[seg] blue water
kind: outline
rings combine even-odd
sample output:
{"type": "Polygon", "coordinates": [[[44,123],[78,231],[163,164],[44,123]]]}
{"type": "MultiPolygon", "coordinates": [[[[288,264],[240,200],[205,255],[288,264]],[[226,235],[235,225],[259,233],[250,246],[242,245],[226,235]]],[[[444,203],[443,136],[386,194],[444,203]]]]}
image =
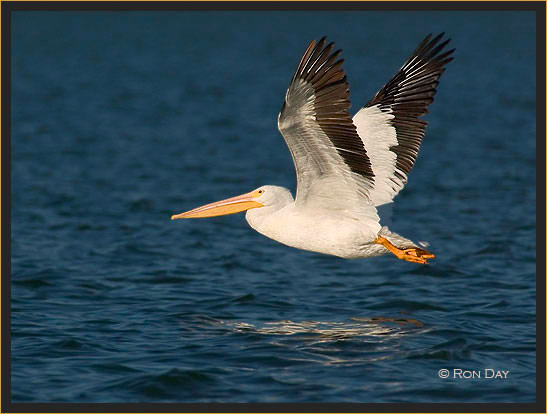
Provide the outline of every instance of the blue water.
{"type": "Polygon", "coordinates": [[[533,13],[317,13],[40,13],[14,12],[12,24],[12,398],[14,402],[65,401],[74,402],[535,402],[536,245],[535,18],[533,13]],[[427,119],[430,123],[420,154],[405,190],[396,198],[392,229],[408,237],[428,241],[437,258],[427,266],[400,261],[393,256],[353,261],[292,249],[265,238],[249,228],[243,215],[171,222],[170,215],[270,183],[295,189],[295,175],[290,155],[277,130],[277,116],[290,78],[308,42],[325,34],[343,49],[355,112],[391,77],[427,33],[446,31],[457,51],[455,60],[449,64],[427,119]],[[481,378],[453,378],[459,369],[479,372],[481,378]],[[510,371],[506,378],[485,378],[488,369],[510,371]],[[440,369],[449,369],[449,379],[439,378],[440,369]]]}

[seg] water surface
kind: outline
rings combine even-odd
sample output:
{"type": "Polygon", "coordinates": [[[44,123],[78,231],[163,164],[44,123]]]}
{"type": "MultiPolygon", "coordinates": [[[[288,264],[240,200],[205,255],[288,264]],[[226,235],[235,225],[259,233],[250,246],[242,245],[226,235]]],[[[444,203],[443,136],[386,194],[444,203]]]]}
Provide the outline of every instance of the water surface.
{"type": "Polygon", "coordinates": [[[535,400],[536,241],[535,142],[535,16],[529,13],[39,13],[14,12],[12,28],[12,397],[15,402],[61,401],[68,402],[531,402],[535,400]],[[396,198],[392,229],[411,238],[428,241],[437,258],[425,267],[387,257],[350,261],[284,247],[250,230],[242,215],[190,221],[170,221],[170,215],[270,183],[295,189],[295,177],[291,157],[277,130],[276,121],[288,83],[307,44],[325,34],[343,48],[355,112],[393,75],[426,33],[446,31],[458,52],[448,67],[431,110],[426,138],[406,189],[396,198]],[[483,379],[439,378],[441,368],[483,371],[483,379]],[[486,368],[511,371],[507,379],[484,379],[486,368]]]}

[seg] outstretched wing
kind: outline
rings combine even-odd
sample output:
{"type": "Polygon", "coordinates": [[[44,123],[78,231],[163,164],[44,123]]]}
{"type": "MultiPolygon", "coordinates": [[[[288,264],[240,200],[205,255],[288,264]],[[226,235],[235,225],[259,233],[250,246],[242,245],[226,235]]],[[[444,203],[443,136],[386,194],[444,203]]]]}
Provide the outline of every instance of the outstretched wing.
{"type": "Polygon", "coordinates": [[[444,71],[446,64],[453,60],[450,56],[455,49],[441,53],[450,40],[438,44],[443,33],[431,40],[431,33],[423,40],[397,73],[353,119],[360,137],[369,156],[375,176],[374,186],[369,193],[372,203],[377,206],[391,202],[407,182],[407,177],[416,160],[427,123],[419,118],[427,112],[427,107],[432,103],[440,77],[444,71]]]}
{"type": "Polygon", "coordinates": [[[341,68],[343,60],[338,60],[341,50],[332,53],[333,43],[327,45],[325,36],[317,44],[313,40],[304,54],[290,83],[283,106],[278,118],[278,126],[291,152],[297,173],[297,188],[296,203],[305,203],[309,201],[321,205],[323,200],[330,208],[336,208],[338,200],[344,200],[346,208],[351,200],[357,205],[370,202],[368,192],[375,180],[368,154],[348,112],[350,106],[348,85],[344,72],[341,68]]]}

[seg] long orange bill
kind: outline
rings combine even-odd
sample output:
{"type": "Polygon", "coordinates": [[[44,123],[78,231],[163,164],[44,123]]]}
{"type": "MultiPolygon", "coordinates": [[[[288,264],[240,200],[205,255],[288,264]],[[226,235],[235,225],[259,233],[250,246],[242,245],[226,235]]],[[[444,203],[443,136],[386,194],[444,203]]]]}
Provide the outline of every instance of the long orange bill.
{"type": "Polygon", "coordinates": [[[171,219],[196,218],[201,218],[218,216],[232,214],[248,210],[254,208],[263,207],[262,203],[252,200],[259,195],[257,191],[253,191],[242,195],[215,202],[172,216],[171,219]]]}

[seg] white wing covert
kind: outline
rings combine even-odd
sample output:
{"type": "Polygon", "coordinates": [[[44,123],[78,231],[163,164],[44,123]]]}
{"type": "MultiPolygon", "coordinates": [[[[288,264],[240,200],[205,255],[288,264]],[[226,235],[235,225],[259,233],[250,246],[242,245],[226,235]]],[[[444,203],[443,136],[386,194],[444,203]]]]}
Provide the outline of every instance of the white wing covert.
{"type": "Polygon", "coordinates": [[[305,203],[310,200],[320,206],[323,199],[329,207],[347,208],[347,201],[354,200],[354,205],[371,204],[368,192],[373,186],[374,176],[368,155],[348,112],[350,105],[348,84],[342,67],[343,59],[337,60],[342,50],[332,53],[333,42],[325,46],[326,38],[324,37],[316,44],[314,40],[306,50],[290,83],[283,106],[278,118],[278,127],[284,138],[292,155],[297,175],[297,188],[296,203],[305,203]]]}
{"type": "Polygon", "coordinates": [[[377,206],[391,202],[407,182],[407,177],[416,160],[427,123],[419,118],[427,113],[427,107],[432,103],[440,77],[445,70],[444,66],[453,59],[451,55],[455,49],[440,53],[450,40],[445,41],[436,46],[443,35],[442,33],[430,41],[431,33],[420,44],[392,79],[375,95],[373,99],[354,116],[353,120],[369,157],[375,177],[374,187],[368,192],[373,203],[377,206]]]}

